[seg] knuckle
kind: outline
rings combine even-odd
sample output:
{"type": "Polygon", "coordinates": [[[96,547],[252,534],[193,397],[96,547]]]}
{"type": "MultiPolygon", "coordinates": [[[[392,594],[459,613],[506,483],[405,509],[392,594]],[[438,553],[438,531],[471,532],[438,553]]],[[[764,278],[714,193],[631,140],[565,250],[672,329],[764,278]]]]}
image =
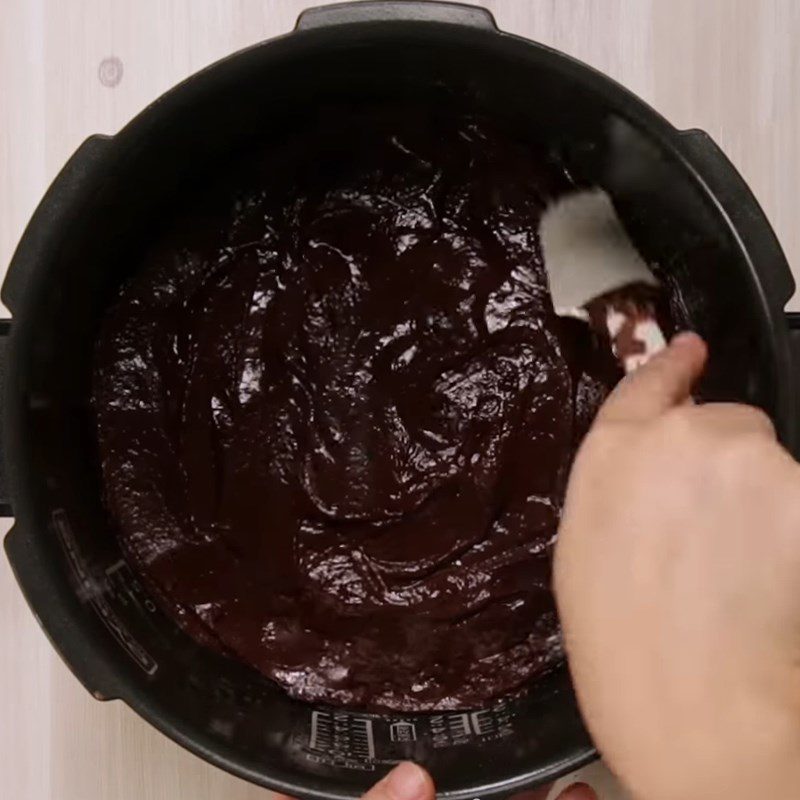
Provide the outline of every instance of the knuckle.
{"type": "Polygon", "coordinates": [[[709,423],[715,423],[732,434],[738,431],[742,433],[752,432],[764,435],[775,434],[774,422],[763,409],[751,405],[735,403],[718,403],[698,407],[699,413],[703,414],[709,423]]]}
{"type": "Polygon", "coordinates": [[[658,423],[661,435],[669,441],[679,441],[689,440],[694,441],[704,434],[692,407],[672,409],[661,418],[658,423]]]}
{"type": "Polygon", "coordinates": [[[749,405],[742,405],[742,412],[754,426],[758,426],[769,431],[775,432],[774,422],[768,414],[762,409],[758,407],[749,405]]]}
{"type": "Polygon", "coordinates": [[[731,474],[737,477],[741,477],[754,474],[753,471],[762,460],[765,452],[764,438],[754,432],[744,432],[739,434],[720,438],[715,449],[715,455],[718,466],[724,470],[725,474],[731,474]]]}
{"type": "Polygon", "coordinates": [[[607,457],[620,447],[620,443],[625,435],[625,429],[621,424],[613,422],[603,422],[605,423],[594,426],[583,440],[579,449],[579,457],[585,459],[589,458],[594,459],[607,457]]]}

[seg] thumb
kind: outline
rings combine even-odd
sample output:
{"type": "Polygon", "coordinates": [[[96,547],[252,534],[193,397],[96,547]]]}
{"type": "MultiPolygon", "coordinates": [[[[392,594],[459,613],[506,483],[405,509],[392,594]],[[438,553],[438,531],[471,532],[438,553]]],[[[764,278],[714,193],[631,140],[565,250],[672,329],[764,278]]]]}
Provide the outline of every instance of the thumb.
{"type": "Polygon", "coordinates": [[[435,800],[435,790],[432,778],[421,766],[406,760],[395,767],[363,796],[362,800],[435,800]]]}
{"type": "Polygon", "coordinates": [[[660,352],[644,365],[630,374],[618,384],[601,408],[597,418],[599,422],[633,422],[651,419],[684,402],[690,397],[691,389],[702,373],[707,359],[707,347],[702,338],[693,332],[683,332],[674,337],[667,348],[660,352]]]}

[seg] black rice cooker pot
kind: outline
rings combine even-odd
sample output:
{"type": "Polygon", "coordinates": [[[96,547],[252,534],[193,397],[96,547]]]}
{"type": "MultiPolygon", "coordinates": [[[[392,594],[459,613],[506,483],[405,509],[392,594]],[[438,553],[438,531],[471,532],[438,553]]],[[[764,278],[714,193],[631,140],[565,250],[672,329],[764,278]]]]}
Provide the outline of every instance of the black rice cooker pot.
{"type": "Polygon", "coordinates": [[[794,288],[786,260],[758,204],[730,162],[702,130],[678,131],[634,95],[590,68],[548,48],[500,31],[484,9],[447,3],[371,2],[312,9],[301,14],[294,32],[233,55],[193,76],[157,100],[114,137],[93,136],[82,145],[55,179],[23,235],[1,293],[12,314],[4,368],[4,441],[10,507],[17,521],[5,541],[7,555],[31,608],[66,663],[96,699],[124,701],[147,721],[200,757],[254,783],[306,798],[356,798],[397,760],[411,758],[429,767],[443,799],[499,797],[552,780],[592,760],[597,755],[581,721],[565,669],[541,681],[524,697],[465,712],[426,714],[369,714],[298,703],[253,670],[200,647],[163,615],[125,562],[104,514],[89,399],[93,344],[104,309],[136,264],[164,210],[188,182],[257,140],[262,147],[313,121],[322,108],[408,100],[424,105],[454,102],[501,120],[521,137],[534,136],[558,154],[578,183],[600,185],[611,193],[641,251],[660,268],[678,322],[699,331],[710,343],[711,363],[703,388],[704,396],[753,402],[767,411],[789,449],[798,445],[798,344],[782,311],[794,288]]]}

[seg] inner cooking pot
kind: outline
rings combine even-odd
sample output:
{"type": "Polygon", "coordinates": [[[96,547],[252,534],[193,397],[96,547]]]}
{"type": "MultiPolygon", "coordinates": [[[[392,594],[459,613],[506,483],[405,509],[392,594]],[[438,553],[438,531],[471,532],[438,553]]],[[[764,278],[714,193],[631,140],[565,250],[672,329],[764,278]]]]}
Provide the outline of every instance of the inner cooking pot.
{"type": "Polygon", "coordinates": [[[426,714],[368,714],[297,703],[253,670],[200,647],[162,614],[122,557],[104,512],[89,401],[92,351],[102,313],[123,281],[131,274],[170,206],[248,146],[282,142],[301,126],[338,124],[333,109],[399,101],[420,108],[450,104],[494,117],[518,137],[536,139],[561,158],[578,184],[598,184],[611,193],[641,251],[661,269],[677,323],[697,330],[710,342],[711,360],[702,395],[755,403],[770,413],[785,444],[795,449],[798,401],[792,339],[782,310],[794,287],[784,258],[765,218],[741,178],[704,132],[678,132],[642,102],[598,72],[547,48],[498,31],[490,14],[482,9],[439,3],[391,2],[336,6],[304,12],[294,32],[232,56],[197,74],[152,104],[114,137],[90,137],[53,183],[28,227],[12,263],[1,295],[14,315],[5,373],[4,445],[15,524],[4,545],[27,599],[57,649],[84,685],[99,699],[119,698],[169,736],[204,758],[256,783],[309,798],[355,798],[394,762],[411,757],[431,769],[442,798],[495,797],[554,779],[596,756],[578,713],[565,669],[537,683],[526,696],[466,712],[426,714]]]}

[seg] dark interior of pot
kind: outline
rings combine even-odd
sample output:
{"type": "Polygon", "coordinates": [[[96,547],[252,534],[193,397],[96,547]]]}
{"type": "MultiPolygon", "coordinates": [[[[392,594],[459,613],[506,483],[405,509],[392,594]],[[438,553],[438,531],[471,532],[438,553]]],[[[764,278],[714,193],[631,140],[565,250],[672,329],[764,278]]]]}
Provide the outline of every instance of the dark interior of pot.
{"type": "Polygon", "coordinates": [[[488,709],[420,715],[374,715],[309,706],[293,701],[253,670],[201,648],[161,613],[122,558],[102,506],[89,399],[92,349],[104,307],[136,265],[169,205],[251,145],[285,141],[296,130],[312,125],[336,126],[329,108],[398,101],[415,103],[423,115],[427,106],[449,104],[486,113],[520,136],[543,141],[565,162],[577,183],[602,185],[613,195],[643,254],[657,265],[669,291],[675,320],[699,330],[711,344],[712,359],[703,394],[753,402],[774,413],[777,377],[756,286],[725,223],[689,172],[664,145],[666,125],[605,79],[550,52],[511,37],[449,26],[398,24],[311,31],[247,51],[199,75],[150,108],[116,138],[93,196],[76,216],[57,263],[45,265],[24,300],[21,322],[29,349],[18,353],[19,400],[29,455],[17,467],[31,491],[18,515],[29,526],[50,531],[49,579],[66,615],[76,615],[85,635],[118,678],[112,690],[166,732],[212,760],[254,780],[315,796],[356,796],[390,763],[410,756],[431,768],[442,797],[502,794],[556,776],[592,757],[592,745],[582,726],[564,669],[541,681],[524,698],[499,702],[488,709]]]}

